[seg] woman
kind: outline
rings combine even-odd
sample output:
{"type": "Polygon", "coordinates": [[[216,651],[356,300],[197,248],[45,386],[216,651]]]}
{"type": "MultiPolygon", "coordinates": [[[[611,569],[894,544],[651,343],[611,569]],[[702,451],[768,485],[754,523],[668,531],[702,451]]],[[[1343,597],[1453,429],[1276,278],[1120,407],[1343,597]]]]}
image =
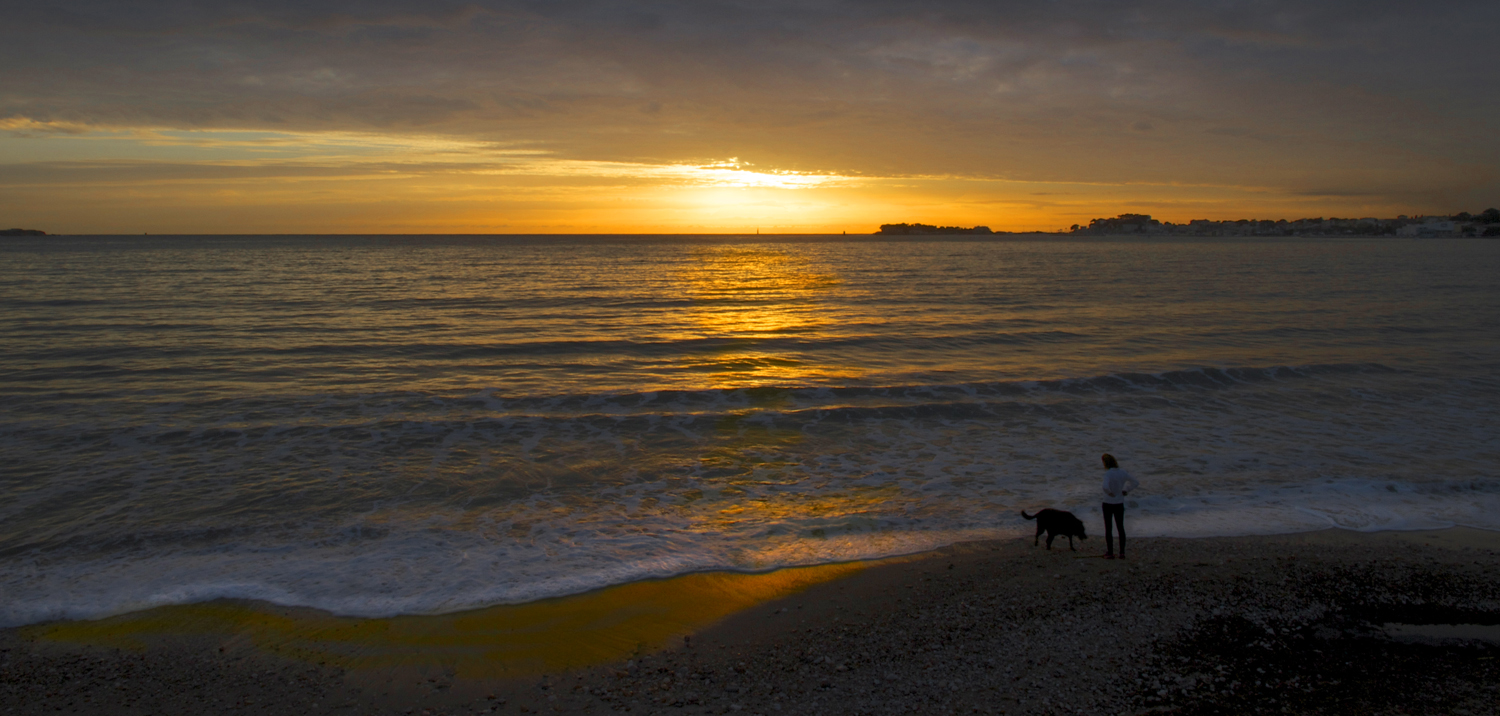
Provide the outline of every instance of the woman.
{"type": "Polygon", "coordinates": [[[1102,459],[1105,470],[1103,485],[1104,498],[1102,508],[1105,526],[1106,546],[1106,559],[1116,559],[1113,543],[1113,527],[1118,526],[1120,541],[1119,559],[1124,559],[1126,536],[1123,523],[1124,505],[1124,496],[1128,495],[1128,491],[1138,488],[1138,482],[1127,472],[1119,467],[1117,460],[1111,454],[1103,454],[1102,459]]]}

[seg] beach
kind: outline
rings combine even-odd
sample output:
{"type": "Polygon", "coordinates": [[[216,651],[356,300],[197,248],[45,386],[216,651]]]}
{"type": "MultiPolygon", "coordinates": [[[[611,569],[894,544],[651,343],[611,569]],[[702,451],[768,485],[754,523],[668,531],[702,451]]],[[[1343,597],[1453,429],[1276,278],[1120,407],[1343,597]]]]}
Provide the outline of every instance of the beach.
{"type": "MultiPolygon", "coordinates": [[[[332,661],[325,654],[258,644],[251,626],[189,634],[160,621],[128,644],[66,622],[7,629],[0,638],[0,712],[20,714],[326,713],[331,714],[609,713],[662,714],[1107,713],[1497,713],[1500,688],[1500,533],[1455,527],[1434,531],[1364,533],[1334,530],[1278,536],[1134,539],[1127,561],[1099,560],[1101,537],[1050,550],[1021,538],[964,543],[909,557],[858,565],[760,591],[778,597],[736,606],[732,613],[682,633],[657,634],[654,644],[624,658],[560,669],[522,665],[508,672],[475,670],[471,654],[448,650],[442,658],[332,661]]],[[[646,599],[673,603],[678,579],[660,580],[646,599]]],[[[253,612],[276,614],[272,605],[241,605],[253,612]]]]}

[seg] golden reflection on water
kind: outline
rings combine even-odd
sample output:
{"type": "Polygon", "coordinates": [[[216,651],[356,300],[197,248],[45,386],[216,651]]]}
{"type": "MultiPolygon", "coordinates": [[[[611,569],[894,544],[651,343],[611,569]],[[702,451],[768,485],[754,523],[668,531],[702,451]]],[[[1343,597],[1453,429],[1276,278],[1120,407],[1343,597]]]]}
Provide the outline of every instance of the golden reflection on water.
{"type": "Polygon", "coordinates": [[[253,646],[282,656],[354,670],[375,670],[410,667],[451,669],[458,678],[509,678],[564,671],[622,660],[636,654],[660,649],[733,613],[865,569],[865,563],[845,563],[779,570],[762,574],[711,572],[622,585],[584,594],[444,615],[369,619],[333,616],[321,611],[230,601],[163,607],[95,621],[66,622],[26,628],[35,638],[141,650],[163,638],[188,636],[248,640],[253,646]]]}
{"type": "Polygon", "coordinates": [[[827,320],[818,314],[815,300],[818,293],[838,286],[842,283],[836,275],[818,272],[805,258],[775,248],[760,246],[706,246],[694,251],[695,263],[683,273],[684,293],[696,303],[692,318],[708,335],[730,335],[742,337],[774,336],[811,331],[827,320]]]}
{"type": "Polygon", "coordinates": [[[689,318],[703,337],[745,339],[725,344],[715,356],[698,366],[723,387],[793,382],[811,377],[844,377],[858,374],[853,367],[826,364],[812,365],[787,348],[769,348],[763,345],[764,339],[815,337],[832,319],[821,297],[843,285],[838,275],[824,271],[803,256],[782,249],[765,246],[704,246],[694,250],[694,262],[680,274],[683,294],[692,301],[689,318]]]}

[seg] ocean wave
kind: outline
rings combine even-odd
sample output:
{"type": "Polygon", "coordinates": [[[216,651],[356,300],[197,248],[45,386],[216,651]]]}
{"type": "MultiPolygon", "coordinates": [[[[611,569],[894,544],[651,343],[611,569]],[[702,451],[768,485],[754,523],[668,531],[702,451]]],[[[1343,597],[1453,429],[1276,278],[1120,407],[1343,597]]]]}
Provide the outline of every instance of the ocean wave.
{"type": "Polygon", "coordinates": [[[1232,389],[1236,387],[1278,382],[1291,382],[1339,376],[1399,374],[1403,371],[1375,363],[1256,367],[1206,367],[1150,373],[1130,372],[1087,377],[955,384],[920,384],[877,386],[768,386],[703,390],[668,390],[526,397],[509,397],[488,389],[465,398],[473,404],[508,413],[597,412],[606,405],[609,412],[657,411],[663,406],[730,406],[748,408],[779,400],[789,400],[798,405],[850,406],[877,401],[895,401],[901,404],[1001,400],[1034,397],[1042,394],[1127,393],[1232,389]]]}
{"type": "MultiPolygon", "coordinates": [[[[785,522],[747,534],[686,528],[679,522],[667,528],[620,519],[621,530],[542,529],[523,539],[506,538],[503,531],[422,528],[421,519],[342,542],[306,541],[300,533],[278,543],[266,536],[207,547],[195,541],[109,553],[101,550],[42,559],[8,559],[1,583],[14,598],[0,605],[0,626],[15,626],[55,619],[89,619],[154,607],[224,598],[258,599],[284,605],[314,607],[342,615],[366,617],[443,613],[572,594],[617,584],[708,570],[755,572],[787,567],[909,554],[966,540],[1026,538],[1034,525],[1022,521],[1019,509],[1047,505],[1073,510],[1098,540],[1099,505],[1043,490],[1006,499],[969,524],[850,524],[847,517],[795,525],[785,522]]],[[[1500,490],[1488,485],[1463,486],[1459,495],[1391,487],[1389,481],[1353,479],[1320,486],[1278,484],[1242,496],[1165,494],[1149,489],[1126,508],[1132,537],[1189,537],[1279,534],[1334,528],[1362,531],[1433,529],[1460,526],[1497,530],[1500,490]]]]}
{"type": "Polygon", "coordinates": [[[365,616],[448,611],[566,594],[628,581],[709,569],[754,570],[901,554],[966,539],[1021,535],[1020,508],[1061,507],[1096,522],[1098,452],[1116,453],[1144,484],[1131,506],[1132,535],[1197,536],[1286,532],[1323,528],[1406,529],[1452,525],[1500,529],[1500,488],[1477,477],[1493,462],[1494,440],[1484,429],[1495,417],[1485,380],[1444,382],[1378,363],[1334,363],[1116,373],[1058,380],[652,391],[507,397],[497,391],[288,394],[170,402],[137,392],[125,423],[91,411],[95,402],[42,396],[0,421],[0,446],[17,469],[0,478],[11,500],[0,508],[0,587],[18,598],[0,609],[0,624],[98,616],[151,606],[222,597],[255,598],[365,616]]]}
{"type": "MultiPolygon", "coordinates": [[[[606,421],[623,429],[638,429],[675,416],[707,420],[751,413],[792,422],[833,418],[849,420],[937,416],[956,419],[1071,410],[1069,404],[1055,399],[1088,395],[1128,397],[1204,393],[1347,376],[1380,376],[1400,374],[1399,370],[1378,364],[1326,364],[1302,366],[1200,368],[1152,373],[1124,373],[1053,380],[859,387],[758,387],[703,390],[672,390],[510,397],[489,389],[466,395],[405,392],[363,394],[265,395],[247,399],[215,399],[199,402],[174,399],[163,409],[142,408],[145,415],[162,420],[138,423],[131,440],[163,444],[234,439],[249,432],[276,431],[294,435],[313,430],[328,430],[331,437],[346,437],[355,432],[413,428],[415,419],[431,430],[444,431],[464,426],[508,425],[517,420],[568,422],[606,421]],[[171,414],[217,417],[190,427],[172,427],[171,414]]],[[[34,406],[53,414],[69,414],[72,400],[85,407],[96,402],[102,394],[17,394],[11,420],[0,419],[0,441],[49,431],[45,418],[17,419],[34,406]]],[[[72,441],[104,440],[124,427],[103,420],[65,424],[72,441]]]]}
{"type": "MultiPolygon", "coordinates": [[[[10,350],[7,357],[17,361],[53,362],[57,361],[84,362],[104,359],[149,361],[210,356],[218,360],[251,358],[348,357],[439,361],[511,357],[553,358],[563,356],[588,355],[689,357],[702,354],[717,354],[727,349],[752,347],[764,351],[793,352],[799,351],[818,352],[850,348],[897,347],[919,340],[931,346],[1013,346],[1059,342],[1079,338],[1078,334],[1053,329],[1014,333],[958,334],[942,333],[920,334],[897,337],[872,335],[802,337],[768,336],[708,337],[663,341],[623,340],[510,340],[504,343],[450,342],[361,342],[242,346],[206,345],[167,346],[119,344],[92,346],[71,345],[10,350]]],[[[403,328],[396,324],[388,329],[394,332],[403,328]]]]}

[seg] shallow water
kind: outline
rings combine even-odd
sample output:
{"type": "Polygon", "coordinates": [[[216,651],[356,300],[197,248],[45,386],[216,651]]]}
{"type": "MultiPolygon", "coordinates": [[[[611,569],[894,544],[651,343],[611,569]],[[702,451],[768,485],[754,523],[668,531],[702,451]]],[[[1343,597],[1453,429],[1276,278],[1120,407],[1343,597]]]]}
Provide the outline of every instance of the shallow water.
{"type": "Polygon", "coordinates": [[[1096,529],[1100,452],[1111,451],[1142,483],[1127,512],[1133,535],[1230,535],[1319,529],[1500,528],[1495,407],[1500,400],[1500,242],[1454,240],[942,241],[643,237],[53,237],[0,243],[0,455],[0,625],[237,596],[370,616],[460,610],[707,568],[754,570],[895,554],[1027,529],[1019,509],[1071,508],[1096,529]]]}

